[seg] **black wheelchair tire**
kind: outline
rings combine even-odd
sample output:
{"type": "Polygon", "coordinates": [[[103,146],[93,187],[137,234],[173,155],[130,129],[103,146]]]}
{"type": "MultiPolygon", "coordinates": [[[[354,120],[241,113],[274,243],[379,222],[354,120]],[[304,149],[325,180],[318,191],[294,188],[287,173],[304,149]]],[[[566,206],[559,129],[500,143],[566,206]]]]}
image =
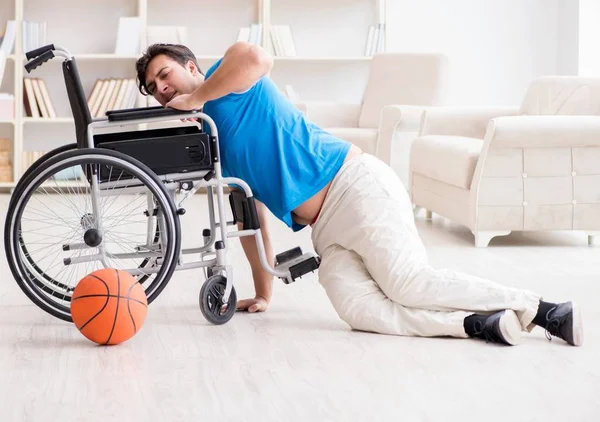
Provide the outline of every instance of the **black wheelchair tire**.
{"type": "Polygon", "coordinates": [[[235,315],[237,304],[237,295],[235,289],[233,286],[227,304],[227,308],[223,314],[218,313],[217,309],[214,308],[215,304],[213,300],[217,299],[217,304],[220,304],[222,295],[226,286],[227,280],[223,275],[213,275],[206,280],[203,284],[199,296],[199,303],[201,311],[206,320],[215,325],[221,325],[227,323],[235,315]],[[215,297],[213,288],[217,288],[217,297],[215,297]]]}
{"type": "Polygon", "coordinates": [[[6,257],[11,271],[17,283],[23,292],[41,309],[58,318],[72,323],[69,307],[50,304],[48,299],[35,291],[41,289],[39,285],[28,285],[33,282],[23,275],[29,273],[16,253],[19,248],[19,238],[20,224],[16,224],[14,220],[19,218],[23,211],[21,205],[24,201],[18,201],[25,195],[30,195],[38,186],[31,187],[32,182],[51,167],[60,168],[61,162],[70,160],[76,165],[85,161],[86,157],[93,157],[100,163],[116,163],[120,160],[130,165],[136,174],[146,185],[156,195],[162,195],[162,201],[173,232],[169,234],[171,240],[165,252],[166,259],[157,275],[158,283],[147,294],[147,300],[149,304],[158,297],[170,280],[177,265],[181,247],[181,227],[175,204],[162,182],[151,169],[139,161],[120,152],[104,149],[74,149],[67,148],[61,152],[57,152],[44,161],[39,160],[38,165],[30,171],[26,178],[22,178],[22,183],[11,199],[5,223],[4,240],[6,257]]]}
{"type": "MultiPolygon", "coordinates": [[[[24,188],[30,184],[31,177],[30,176],[42,163],[63,152],[77,149],[77,143],[71,143],[56,148],[46,153],[28,167],[19,180],[10,199],[10,204],[14,200],[22,195],[24,188]]],[[[44,278],[49,282],[61,288],[65,288],[59,281],[55,280],[49,276],[31,259],[26,246],[22,241],[21,246],[24,253],[33,269],[38,270],[39,275],[44,278]]],[[[139,265],[139,268],[144,268],[150,261],[148,258],[139,265]]],[[[41,286],[39,287],[51,294],[50,288],[46,286],[41,286]]],[[[154,237],[154,242],[158,242],[159,238],[158,233],[158,226],[157,228],[157,232],[154,237]]],[[[143,276],[138,280],[141,284],[149,277],[143,276]]]]}
{"type": "Polygon", "coordinates": [[[33,171],[35,171],[42,163],[55,156],[63,152],[72,150],[77,149],[77,143],[71,143],[54,149],[48,152],[42,156],[28,167],[19,179],[15,187],[10,199],[10,204],[12,204],[13,200],[21,195],[24,187],[28,186],[29,182],[29,177],[33,171]]]}

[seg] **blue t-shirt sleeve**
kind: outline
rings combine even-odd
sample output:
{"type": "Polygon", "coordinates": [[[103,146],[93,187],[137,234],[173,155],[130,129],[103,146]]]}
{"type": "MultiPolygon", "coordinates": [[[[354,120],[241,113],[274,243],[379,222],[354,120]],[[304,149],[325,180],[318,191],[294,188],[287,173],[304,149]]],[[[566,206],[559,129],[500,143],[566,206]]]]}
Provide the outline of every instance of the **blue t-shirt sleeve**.
{"type": "MultiPolygon", "coordinates": [[[[257,85],[260,80],[251,87],[245,91],[243,92],[232,92],[224,96],[212,101],[218,101],[223,98],[229,98],[234,97],[245,94],[246,93],[250,91],[257,85]]],[[[205,75],[205,80],[209,78],[216,70],[220,65],[223,59],[224,58],[220,58],[219,60],[212,65],[210,67],[207,71],[205,75]]]]}
{"type": "Polygon", "coordinates": [[[205,74],[205,79],[209,78],[214,72],[218,67],[221,63],[223,58],[220,58],[219,60],[209,67],[209,68],[205,74]]]}

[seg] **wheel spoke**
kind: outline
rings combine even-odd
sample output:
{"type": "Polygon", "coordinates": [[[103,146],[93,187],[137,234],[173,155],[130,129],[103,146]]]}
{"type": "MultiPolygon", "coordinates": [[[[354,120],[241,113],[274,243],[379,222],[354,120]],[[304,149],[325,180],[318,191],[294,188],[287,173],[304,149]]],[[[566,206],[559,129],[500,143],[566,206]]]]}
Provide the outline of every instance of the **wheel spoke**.
{"type": "Polygon", "coordinates": [[[223,293],[220,288],[220,285],[216,283],[214,283],[211,287],[209,291],[209,292],[216,300],[221,301],[223,293]]]}
{"type": "Polygon", "coordinates": [[[179,221],[174,212],[169,194],[156,176],[146,172],[132,159],[117,152],[106,150],[75,149],[50,156],[34,168],[15,188],[14,198],[9,207],[7,225],[10,229],[11,248],[7,248],[11,270],[16,280],[38,306],[57,317],[70,321],[70,300],[74,288],[84,276],[107,265],[112,268],[141,272],[140,280],[147,293],[149,304],[160,293],[170,278],[175,268],[181,240],[179,221]],[[137,186],[134,191],[102,182],[97,202],[93,197],[92,180],[100,174],[88,174],[82,180],[89,188],[79,189],[59,180],[56,174],[64,171],[97,168],[108,167],[111,174],[131,178],[131,185],[137,186]],[[162,265],[157,267],[156,260],[138,253],[138,248],[148,245],[148,239],[162,243],[162,265]],[[154,206],[162,216],[164,233],[158,232],[148,208],[146,198],[149,193],[153,199],[154,206]],[[84,236],[89,229],[98,230],[103,239],[97,243],[84,236]],[[155,271],[144,271],[146,267],[155,267],[155,271]],[[140,196],[139,186],[147,188],[140,196]]]}
{"type": "Polygon", "coordinates": [[[224,324],[232,318],[236,309],[235,305],[237,300],[234,287],[232,288],[228,303],[223,303],[222,299],[227,285],[227,279],[221,275],[213,275],[207,279],[200,292],[200,305],[203,314],[208,321],[214,324],[224,324]]]}

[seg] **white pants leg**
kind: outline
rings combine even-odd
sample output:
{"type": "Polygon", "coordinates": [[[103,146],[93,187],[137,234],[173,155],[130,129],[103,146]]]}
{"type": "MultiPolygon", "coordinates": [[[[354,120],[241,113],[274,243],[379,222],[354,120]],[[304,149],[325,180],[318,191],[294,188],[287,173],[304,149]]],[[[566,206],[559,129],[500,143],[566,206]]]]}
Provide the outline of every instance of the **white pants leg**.
{"type": "Polygon", "coordinates": [[[530,330],[541,297],[531,292],[501,285],[485,279],[454,271],[433,269],[428,263],[425,249],[416,229],[411,205],[406,190],[393,170],[383,162],[368,154],[363,154],[345,163],[333,182],[318,219],[313,228],[312,238],[315,249],[322,259],[319,278],[339,316],[353,328],[362,330],[403,335],[466,337],[462,324],[465,317],[475,312],[486,313],[510,308],[516,312],[524,330],[530,330]]]}
{"type": "Polygon", "coordinates": [[[359,255],[338,245],[333,245],[325,251],[319,273],[319,277],[334,308],[342,320],[349,324],[353,329],[387,334],[428,337],[433,336],[467,337],[463,327],[464,318],[470,314],[462,311],[437,311],[405,307],[393,301],[383,293],[380,287],[372,278],[359,255]]]}

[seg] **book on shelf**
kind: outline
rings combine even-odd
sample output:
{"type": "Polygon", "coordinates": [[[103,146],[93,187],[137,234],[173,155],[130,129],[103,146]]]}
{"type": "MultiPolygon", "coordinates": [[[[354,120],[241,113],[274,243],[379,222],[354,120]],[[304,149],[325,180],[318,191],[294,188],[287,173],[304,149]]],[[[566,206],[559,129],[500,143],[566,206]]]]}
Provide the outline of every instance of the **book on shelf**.
{"type": "Polygon", "coordinates": [[[31,165],[45,154],[48,152],[46,151],[38,151],[24,150],[26,151],[22,151],[22,165],[23,171],[24,171],[30,167],[31,165]]]}
{"type": "Polygon", "coordinates": [[[56,118],[57,116],[46,85],[44,79],[34,78],[24,78],[23,81],[24,88],[23,93],[23,99],[25,111],[25,115],[28,117],[41,118],[56,118]]]}
{"type": "Polygon", "coordinates": [[[0,85],[1,87],[2,83],[4,77],[4,74],[6,66],[7,58],[6,54],[0,49],[0,85]]]}
{"type": "MultiPolygon", "coordinates": [[[[82,179],[83,173],[80,166],[72,166],[57,172],[52,177],[53,181],[76,181],[82,179]]],[[[22,152],[22,168],[23,172],[33,165],[35,162],[49,151],[33,150],[26,150],[22,152]]],[[[0,169],[0,179],[1,177],[1,167],[0,169]]],[[[49,180],[50,185],[53,183],[49,180]]]]}
{"type": "Polygon", "coordinates": [[[12,141],[6,138],[2,138],[0,141],[0,182],[12,182],[12,141]]]}
{"type": "Polygon", "coordinates": [[[25,19],[22,23],[22,41],[23,51],[27,52],[45,45],[47,44],[47,26],[46,22],[26,21],[25,19]]]}
{"type": "Polygon", "coordinates": [[[153,44],[160,43],[180,44],[185,45],[188,43],[187,28],[182,26],[147,26],[147,35],[146,40],[148,46],[153,44]]]}
{"type": "Polygon", "coordinates": [[[139,17],[120,17],[119,20],[115,50],[115,55],[139,55],[141,48],[141,21],[139,17]]]}
{"type": "Polygon", "coordinates": [[[15,45],[17,24],[15,20],[8,20],[3,32],[0,36],[0,52],[4,53],[5,58],[6,57],[13,53],[14,45],[15,45]]]}
{"type": "Polygon", "coordinates": [[[270,29],[270,33],[272,49],[272,53],[276,56],[292,57],[297,56],[296,49],[290,25],[273,25],[270,29]]]}
{"type": "Polygon", "coordinates": [[[251,24],[250,27],[243,27],[239,29],[238,34],[237,41],[243,41],[259,45],[262,43],[262,24],[251,24]]]}
{"type": "Polygon", "coordinates": [[[11,151],[12,147],[12,140],[7,138],[0,138],[0,151],[11,151]]]}
{"type": "Polygon", "coordinates": [[[16,36],[16,22],[15,20],[8,21],[4,30],[0,38],[0,86],[2,85],[6,64],[7,58],[13,52],[16,36]]]}
{"type": "Polygon", "coordinates": [[[138,92],[135,79],[114,78],[108,79],[97,79],[88,98],[87,102],[92,117],[103,117],[108,110],[117,110],[130,108],[134,108],[137,102],[138,92]]]}
{"type": "Polygon", "coordinates": [[[365,49],[365,56],[371,56],[377,53],[384,52],[385,50],[385,23],[378,23],[380,24],[368,26],[369,27],[365,49]]]}
{"type": "MultiPolygon", "coordinates": [[[[14,181],[13,180],[13,174],[12,176],[13,171],[12,164],[10,164],[4,165],[0,164],[0,183],[5,183],[14,181]]],[[[0,151],[1,155],[2,151],[0,151]]]]}

